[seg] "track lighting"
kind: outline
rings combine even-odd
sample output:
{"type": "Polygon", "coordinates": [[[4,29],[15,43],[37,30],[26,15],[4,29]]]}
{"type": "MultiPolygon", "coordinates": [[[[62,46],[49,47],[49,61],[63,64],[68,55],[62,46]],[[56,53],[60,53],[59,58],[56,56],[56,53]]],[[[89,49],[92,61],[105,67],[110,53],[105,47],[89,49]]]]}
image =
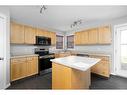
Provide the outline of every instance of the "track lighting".
{"type": "Polygon", "coordinates": [[[40,13],[43,14],[41,13],[47,9],[48,8],[44,5],[42,5],[40,9],[40,13]]]}
{"type": "Polygon", "coordinates": [[[75,21],[69,26],[72,28],[78,25],[82,24],[82,20],[81,19],[76,21],[75,21]]]}

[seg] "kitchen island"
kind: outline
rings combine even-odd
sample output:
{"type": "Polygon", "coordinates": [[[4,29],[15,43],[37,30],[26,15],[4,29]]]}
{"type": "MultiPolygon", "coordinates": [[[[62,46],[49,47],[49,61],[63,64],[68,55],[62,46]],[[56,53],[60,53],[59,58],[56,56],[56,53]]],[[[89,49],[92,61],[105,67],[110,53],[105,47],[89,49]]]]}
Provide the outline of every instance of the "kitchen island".
{"type": "Polygon", "coordinates": [[[90,72],[90,68],[94,65],[100,61],[100,59],[94,58],[83,57],[75,56],[67,56],[69,57],[65,57],[53,59],[51,60],[52,62],[52,89],[89,89],[89,87],[91,83],[90,72]]]}

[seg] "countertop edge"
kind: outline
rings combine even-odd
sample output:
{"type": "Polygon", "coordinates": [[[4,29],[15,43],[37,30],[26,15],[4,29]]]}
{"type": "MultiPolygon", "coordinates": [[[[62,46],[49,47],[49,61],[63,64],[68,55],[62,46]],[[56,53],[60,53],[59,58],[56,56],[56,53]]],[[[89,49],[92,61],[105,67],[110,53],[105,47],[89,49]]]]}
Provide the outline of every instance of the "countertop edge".
{"type": "Polygon", "coordinates": [[[27,57],[38,56],[36,57],[40,56],[36,54],[32,54],[30,55],[22,55],[12,56],[10,57],[11,59],[16,58],[27,57]]]}
{"type": "MultiPolygon", "coordinates": [[[[71,68],[76,69],[81,71],[85,71],[89,69],[101,60],[100,58],[99,60],[91,64],[87,67],[86,68],[82,68],[77,66],[65,63],[60,62],[55,60],[50,60],[54,63],[53,64],[55,63],[58,64],[71,68]]],[[[93,59],[97,59],[99,58],[95,58],[93,59]]]]}

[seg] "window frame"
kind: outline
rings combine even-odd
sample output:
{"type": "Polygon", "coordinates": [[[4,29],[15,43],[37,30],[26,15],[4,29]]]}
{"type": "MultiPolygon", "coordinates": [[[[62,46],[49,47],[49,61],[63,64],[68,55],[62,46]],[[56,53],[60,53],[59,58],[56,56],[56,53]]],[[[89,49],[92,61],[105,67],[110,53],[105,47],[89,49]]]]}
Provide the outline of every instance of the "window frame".
{"type": "Polygon", "coordinates": [[[56,37],[56,47],[55,45],[56,50],[64,50],[64,35],[57,34],[56,37]],[[57,46],[57,36],[59,36],[63,37],[63,48],[62,49],[58,49],[57,46]]]}
{"type": "Polygon", "coordinates": [[[71,35],[66,35],[66,49],[69,50],[75,50],[75,35],[73,34],[69,34],[71,35]],[[69,36],[73,36],[74,38],[74,47],[72,48],[68,48],[68,38],[67,37],[69,36]]]}

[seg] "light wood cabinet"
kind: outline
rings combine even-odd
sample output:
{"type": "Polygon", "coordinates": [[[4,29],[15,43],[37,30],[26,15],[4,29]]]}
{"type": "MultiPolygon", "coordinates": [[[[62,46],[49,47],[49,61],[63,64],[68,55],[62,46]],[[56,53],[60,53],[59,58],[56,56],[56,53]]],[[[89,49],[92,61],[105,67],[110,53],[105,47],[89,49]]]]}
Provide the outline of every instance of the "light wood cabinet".
{"type": "Polygon", "coordinates": [[[35,44],[36,42],[36,36],[40,36],[49,37],[51,38],[51,45],[56,45],[56,33],[55,32],[51,32],[43,29],[39,29],[38,27],[38,29],[30,26],[24,25],[19,24],[15,22],[11,22],[11,43],[18,44],[35,44]]]}
{"type": "Polygon", "coordinates": [[[92,29],[88,30],[88,40],[89,44],[97,44],[98,42],[98,32],[97,28],[92,29]]]}
{"type": "Polygon", "coordinates": [[[51,42],[52,45],[56,45],[56,33],[54,32],[50,32],[51,42]]]}
{"type": "Polygon", "coordinates": [[[42,29],[37,29],[37,31],[36,35],[39,36],[44,36],[44,33],[42,29]]]}
{"type": "Polygon", "coordinates": [[[70,52],[67,52],[63,53],[57,53],[55,54],[55,58],[64,57],[71,56],[71,53],[70,52]]]}
{"type": "Polygon", "coordinates": [[[36,36],[36,28],[35,28],[28,26],[24,26],[25,38],[25,43],[28,44],[35,44],[36,36]]]}
{"type": "Polygon", "coordinates": [[[20,24],[13,22],[11,22],[11,28],[10,26],[11,30],[11,43],[22,44],[24,43],[24,26],[20,24]]]}
{"type": "Polygon", "coordinates": [[[38,73],[38,57],[25,57],[21,58],[15,58],[11,59],[11,81],[13,81],[24,78],[29,76],[34,75],[38,73]]]}
{"type": "Polygon", "coordinates": [[[81,35],[81,39],[80,37],[81,41],[81,44],[88,44],[89,43],[88,38],[88,33],[90,33],[86,30],[87,31],[82,31],[80,35],[81,35]]]}
{"type": "Polygon", "coordinates": [[[80,45],[81,43],[81,32],[76,32],[75,35],[75,45],[80,45]]]}
{"type": "Polygon", "coordinates": [[[110,75],[110,62],[109,57],[99,56],[97,56],[93,55],[95,56],[91,56],[89,57],[95,58],[99,58],[102,60],[100,62],[95,65],[91,68],[91,72],[105,77],[109,77],[110,75]]]}
{"type": "Polygon", "coordinates": [[[44,36],[47,37],[49,37],[50,34],[48,30],[47,32],[45,29],[44,34],[44,36]]]}
{"type": "Polygon", "coordinates": [[[36,57],[27,57],[27,75],[29,76],[34,75],[38,73],[38,58],[36,57]]]}
{"type": "Polygon", "coordinates": [[[12,60],[11,61],[11,81],[17,80],[23,78],[27,76],[27,72],[26,74],[27,70],[26,58],[17,58],[12,60]]]}
{"type": "Polygon", "coordinates": [[[88,89],[90,85],[90,71],[88,68],[88,70],[83,72],[79,70],[73,69],[63,65],[61,65],[57,63],[52,63],[52,89],[74,89],[72,90],[77,89],[88,89]]]}
{"type": "Polygon", "coordinates": [[[67,89],[71,88],[71,82],[70,84],[71,79],[70,75],[71,77],[71,68],[66,67],[58,64],[53,63],[52,66],[52,89],[61,89],[59,88],[64,89],[69,88],[67,89]]]}
{"type": "Polygon", "coordinates": [[[111,31],[110,26],[103,26],[98,28],[99,38],[99,44],[110,44],[111,42],[111,31]]]}
{"type": "Polygon", "coordinates": [[[82,45],[90,43],[88,41],[88,31],[79,31],[81,32],[76,32],[75,35],[75,45],[82,45]]]}
{"type": "Polygon", "coordinates": [[[37,29],[37,36],[41,36],[48,37],[50,36],[50,33],[47,31],[43,29],[37,29]]]}
{"type": "Polygon", "coordinates": [[[54,32],[46,31],[41,29],[37,29],[37,36],[41,36],[50,37],[51,39],[51,45],[55,45],[56,43],[56,33],[54,32]]]}
{"type": "Polygon", "coordinates": [[[111,33],[110,26],[101,26],[103,27],[99,27],[86,30],[78,32],[75,32],[75,45],[83,45],[92,44],[90,45],[95,44],[111,44],[111,33]]]}

